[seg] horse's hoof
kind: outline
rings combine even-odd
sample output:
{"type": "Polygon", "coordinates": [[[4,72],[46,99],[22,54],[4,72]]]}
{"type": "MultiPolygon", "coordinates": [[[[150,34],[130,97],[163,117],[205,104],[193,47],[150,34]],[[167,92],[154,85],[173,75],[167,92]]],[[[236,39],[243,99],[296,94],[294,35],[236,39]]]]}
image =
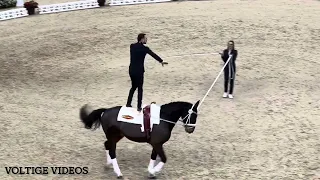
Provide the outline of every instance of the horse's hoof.
{"type": "Polygon", "coordinates": [[[118,179],[123,179],[123,176],[121,175],[116,178],[118,179]]]}
{"type": "Polygon", "coordinates": [[[156,175],[152,174],[149,174],[148,179],[156,179],[156,175]]]}

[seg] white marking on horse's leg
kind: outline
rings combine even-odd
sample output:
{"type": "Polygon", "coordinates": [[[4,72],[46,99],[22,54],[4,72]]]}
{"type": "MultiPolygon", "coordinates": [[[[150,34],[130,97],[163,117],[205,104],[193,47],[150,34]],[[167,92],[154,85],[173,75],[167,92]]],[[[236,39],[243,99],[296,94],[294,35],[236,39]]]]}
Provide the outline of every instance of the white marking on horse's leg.
{"type": "Polygon", "coordinates": [[[113,160],[112,158],[112,163],[114,171],[117,175],[118,177],[121,176],[122,176],[122,174],[118,165],[117,160],[115,157],[113,160]]]}
{"type": "Polygon", "coordinates": [[[108,166],[112,165],[112,161],[110,156],[108,150],[106,150],[107,162],[107,166],[108,166]]]}
{"type": "Polygon", "coordinates": [[[152,170],[153,169],[155,164],[155,160],[153,160],[151,159],[149,163],[148,169],[149,173],[151,169],[152,170]]]}
{"type": "Polygon", "coordinates": [[[155,173],[154,168],[148,168],[149,175],[150,174],[153,176],[155,176],[155,173]]]}
{"type": "Polygon", "coordinates": [[[158,154],[156,158],[155,165],[157,165],[160,161],[161,163],[161,159],[159,155],[158,154]]]}
{"type": "Polygon", "coordinates": [[[164,165],[164,163],[163,162],[159,162],[153,169],[155,173],[156,173],[160,172],[164,165]]]}

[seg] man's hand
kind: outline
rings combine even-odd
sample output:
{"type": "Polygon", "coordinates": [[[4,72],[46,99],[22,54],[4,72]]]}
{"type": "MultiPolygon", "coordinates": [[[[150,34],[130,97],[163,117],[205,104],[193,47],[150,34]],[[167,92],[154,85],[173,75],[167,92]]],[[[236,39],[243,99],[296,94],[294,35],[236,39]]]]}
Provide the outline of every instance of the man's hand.
{"type": "Polygon", "coordinates": [[[167,65],[169,63],[165,62],[161,62],[162,66],[167,65]]]}

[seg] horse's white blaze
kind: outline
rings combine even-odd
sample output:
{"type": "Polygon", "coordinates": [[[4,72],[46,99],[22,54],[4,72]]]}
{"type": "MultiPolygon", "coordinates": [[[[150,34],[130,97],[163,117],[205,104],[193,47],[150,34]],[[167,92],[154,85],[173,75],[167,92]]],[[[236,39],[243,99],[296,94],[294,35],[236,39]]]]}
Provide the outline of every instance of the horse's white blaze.
{"type": "Polygon", "coordinates": [[[107,161],[107,165],[111,165],[112,163],[111,157],[110,156],[108,150],[106,150],[107,161]]]}
{"type": "Polygon", "coordinates": [[[118,177],[121,176],[122,176],[122,174],[118,165],[117,160],[115,157],[113,160],[112,158],[112,163],[114,171],[117,175],[118,177]]]}

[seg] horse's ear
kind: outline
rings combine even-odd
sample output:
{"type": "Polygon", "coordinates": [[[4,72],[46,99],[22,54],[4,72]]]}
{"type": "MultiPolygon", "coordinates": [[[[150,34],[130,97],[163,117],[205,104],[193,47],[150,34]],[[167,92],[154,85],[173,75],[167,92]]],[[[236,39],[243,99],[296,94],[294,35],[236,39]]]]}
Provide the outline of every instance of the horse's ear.
{"type": "Polygon", "coordinates": [[[195,103],[194,108],[197,109],[200,102],[200,100],[199,100],[195,103]]]}

